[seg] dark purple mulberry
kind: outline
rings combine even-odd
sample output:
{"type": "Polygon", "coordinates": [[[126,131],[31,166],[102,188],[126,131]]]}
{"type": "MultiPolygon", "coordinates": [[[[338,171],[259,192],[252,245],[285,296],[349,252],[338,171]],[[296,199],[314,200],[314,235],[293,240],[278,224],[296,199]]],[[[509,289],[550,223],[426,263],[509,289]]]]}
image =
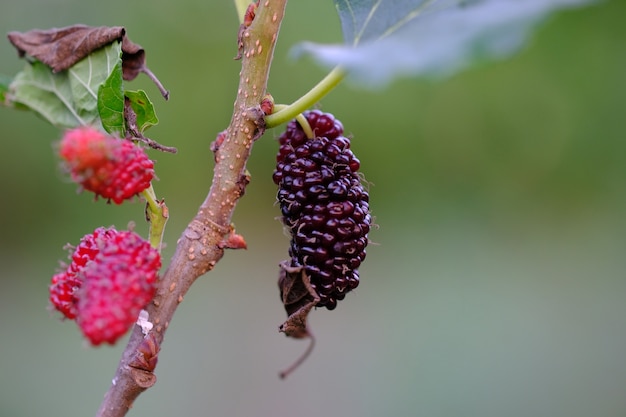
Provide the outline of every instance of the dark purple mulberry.
{"type": "Polygon", "coordinates": [[[290,229],[292,238],[289,251],[291,267],[303,267],[320,299],[316,306],[334,309],[338,301],[344,298],[346,293],[358,286],[359,276],[357,269],[365,258],[365,251],[368,241],[367,237],[372,220],[369,210],[369,196],[362,184],[358,171],[361,164],[350,149],[350,140],[343,136],[343,125],[331,114],[313,110],[303,113],[316,137],[308,139],[300,125],[294,120],[288,123],[286,130],[279,138],[280,145],[273,180],[280,187],[277,196],[280,205],[283,223],[290,229]]]}

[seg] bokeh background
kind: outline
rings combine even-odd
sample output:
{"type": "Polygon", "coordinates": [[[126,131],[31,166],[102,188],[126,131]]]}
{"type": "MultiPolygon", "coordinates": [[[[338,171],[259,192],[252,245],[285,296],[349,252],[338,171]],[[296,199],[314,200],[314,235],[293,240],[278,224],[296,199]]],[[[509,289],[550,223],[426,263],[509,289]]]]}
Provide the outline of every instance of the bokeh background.
{"type": "MultiPolygon", "coordinates": [[[[560,13],[543,24],[523,51],[507,61],[481,65],[445,81],[402,80],[374,93],[345,83],[319,104],[342,120],[369,181],[372,207],[379,227],[373,231],[360,287],[332,312],[317,310],[310,318],[318,343],[311,358],[285,382],[276,376],[306,348],[306,342],[289,340],[276,331],[284,316],[276,285],[278,263],[286,257],[288,240],[276,218],[275,187],[271,179],[278,129],[269,132],[256,144],[249,166],[253,179],[235,214],[236,229],[246,237],[249,250],[229,252],[212,273],[199,279],[182,304],[168,332],[157,369],[158,383],[139,398],[129,416],[406,416],[609,417],[626,416],[626,10],[626,1],[610,0],[590,8],[560,13]]],[[[59,171],[53,145],[61,133],[30,113],[0,108],[0,417],[93,416],[111,379],[123,346],[88,348],[73,322],[63,322],[47,310],[47,283],[66,254],[62,247],[103,224],[123,228],[132,220],[145,235],[142,202],[114,206],[80,193],[59,171]]],[[[143,76],[128,86],[146,89],[155,102],[161,123],[149,131],[151,138],[179,148],[179,155],[150,153],[157,161],[157,194],[166,198],[171,217],[166,234],[165,260],[172,254],[176,240],[208,191],[213,164],[209,144],[229,122],[237,81],[235,8],[229,1],[3,0],[0,10],[0,32],[78,24],[127,26],[130,38],[146,48],[149,65],[172,92],[166,104],[143,76]]],[[[340,42],[341,30],[332,2],[293,1],[289,4],[271,75],[270,92],[282,104],[297,98],[325,74],[311,61],[289,59],[289,47],[301,40],[340,42]]],[[[0,42],[0,72],[13,75],[24,65],[7,41],[0,42]]]]}

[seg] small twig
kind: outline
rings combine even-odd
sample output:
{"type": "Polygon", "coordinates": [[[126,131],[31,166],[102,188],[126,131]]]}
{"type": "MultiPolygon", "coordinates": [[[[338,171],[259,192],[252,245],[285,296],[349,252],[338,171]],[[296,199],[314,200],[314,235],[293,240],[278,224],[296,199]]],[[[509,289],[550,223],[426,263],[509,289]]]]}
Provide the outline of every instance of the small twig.
{"type": "Polygon", "coordinates": [[[163,145],[154,140],[142,135],[140,136],[133,136],[133,139],[143,143],[150,148],[164,152],[175,154],[177,153],[177,148],[163,145]]]}
{"type": "Polygon", "coordinates": [[[124,110],[124,117],[126,124],[126,130],[129,135],[129,139],[140,141],[149,147],[157,150],[174,154],[178,152],[176,148],[163,145],[151,139],[144,136],[137,125],[137,115],[132,107],[129,99],[125,97],[124,110]]]}

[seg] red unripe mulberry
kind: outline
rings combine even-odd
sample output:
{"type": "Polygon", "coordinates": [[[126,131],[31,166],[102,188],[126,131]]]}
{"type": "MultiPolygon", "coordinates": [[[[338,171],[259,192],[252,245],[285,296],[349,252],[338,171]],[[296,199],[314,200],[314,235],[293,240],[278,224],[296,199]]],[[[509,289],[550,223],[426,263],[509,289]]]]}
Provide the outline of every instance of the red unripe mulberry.
{"type": "Polygon", "coordinates": [[[153,299],[161,263],[160,254],[144,239],[132,231],[118,231],[113,228],[98,228],[92,234],[84,236],[72,255],[72,262],[65,271],[54,276],[50,288],[50,298],[55,308],[71,319],[75,318],[79,327],[87,339],[94,345],[105,343],[113,344],[130,329],[137,320],[139,313],[153,299]]]}
{"type": "Polygon", "coordinates": [[[143,148],[125,139],[117,139],[91,127],[79,127],[66,132],[59,145],[59,153],[73,181],[79,184],[86,190],[92,191],[98,196],[111,200],[119,204],[148,188],[154,176],[154,162],[149,159],[143,148]]]}

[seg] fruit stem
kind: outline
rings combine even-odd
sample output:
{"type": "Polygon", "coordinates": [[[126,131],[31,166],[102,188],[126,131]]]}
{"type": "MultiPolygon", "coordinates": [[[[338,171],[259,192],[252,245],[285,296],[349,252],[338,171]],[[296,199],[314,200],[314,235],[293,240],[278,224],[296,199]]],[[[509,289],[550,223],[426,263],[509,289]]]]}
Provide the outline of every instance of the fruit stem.
{"type": "Polygon", "coordinates": [[[146,206],[146,218],[150,224],[149,233],[149,241],[151,246],[161,252],[162,246],[162,242],[165,228],[168,218],[168,211],[163,200],[159,201],[156,197],[152,184],[151,183],[150,187],[143,191],[141,194],[145,199],[147,203],[146,206]]]}
{"type": "Polygon", "coordinates": [[[287,122],[312,106],[323,98],[327,94],[331,91],[346,77],[347,73],[343,67],[338,66],[333,69],[317,84],[297,100],[279,111],[265,117],[266,128],[270,128],[278,126],[287,122]]]}
{"type": "Polygon", "coordinates": [[[308,336],[310,340],[309,345],[303,354],[290,366],[286,369],[280,372],[279,374],[279,378],[284,379],[302,364],[306,360],[313,350],[315,345],[315,339],[313,334],[309,333],[308,336]]]}
{"type": "MultiPolygon", "coordinates": [[[[296,119],[302,128],[305,134],[308,139],[312,139],[314,138],[314,134],[312,129],[305,116],[301,113],[295,116],[296,119]]],[[[275,103],[274,108],[274,109],[280,111],[284,109],[288,108],[288,105],[276,104],[275,103]]]]}

